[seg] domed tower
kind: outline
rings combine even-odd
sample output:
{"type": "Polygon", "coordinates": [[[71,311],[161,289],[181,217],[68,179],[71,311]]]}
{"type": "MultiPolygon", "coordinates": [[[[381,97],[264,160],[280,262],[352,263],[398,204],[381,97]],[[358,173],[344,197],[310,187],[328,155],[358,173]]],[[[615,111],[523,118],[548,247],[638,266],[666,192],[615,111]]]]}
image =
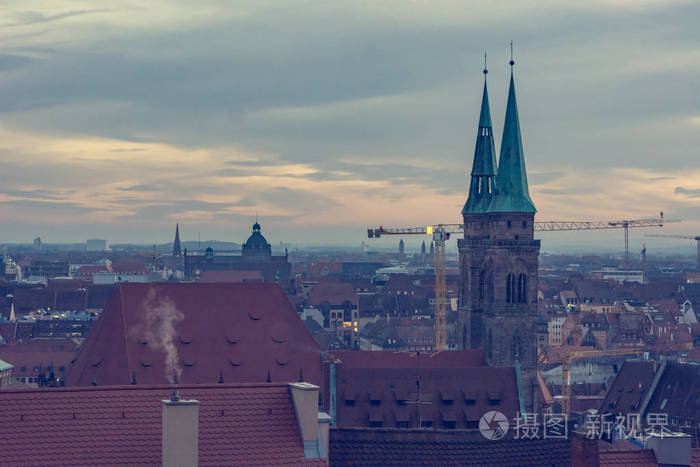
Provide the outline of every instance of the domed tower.
{"type": "Polygon", "coordinates": [[[247,240],[242,246],[242,256],[247,259],[251,259],[258,260],[267,258],[268,260],[271,256],[271,246],[261,233],[261,227],[257,220],[253,226],[252,233],[247,240]]]}

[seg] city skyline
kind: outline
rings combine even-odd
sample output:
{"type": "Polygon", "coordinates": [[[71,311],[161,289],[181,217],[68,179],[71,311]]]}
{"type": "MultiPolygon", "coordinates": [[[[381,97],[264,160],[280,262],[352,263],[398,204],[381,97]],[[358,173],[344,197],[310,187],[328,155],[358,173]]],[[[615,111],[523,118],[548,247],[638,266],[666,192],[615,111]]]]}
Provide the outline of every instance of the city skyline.
{"type": "MultiPolygon", "coordinates": [[[[654,216],[660,210],[685,222],[663,228],[669,233],[697,234],[700,229],[700,170],[697,165],[700,122],[696,84],[700,75],[698,33],[691,18],[698,16],[699,5],[681,1],[602,1],[573,7],[545,1],[509,9],[444,1],[437,9],[418,3],[363,5],[352,2],[275,4],[206,2],[195,11],[164,2],[147,6],[93,2],[64,2],[61,8],[38,1],[9,6],[0,36],[7,45],[0,61],[0,133],[2,242],[28,242],[37,235],[49,243],[102,236],[112,243],[171,242],[176,221],[184,228],[183,240],[202,238],[241,242],[257,214],[272,243],[360,244],[368,228],[379,224],[408,226],[457,221],[467,195],[481,95],[484,48],[488,53],[488,78],[496,145],[500,147],[508,79],[509,39],[514,39],[520,118],[532,198],[538,210],[536,220],[600,220],[654,216]]],[[[622,248],[620,234],[566,234],[567,241],[544,235],[543,251],[551,241],[622,248]]],[[[643,241],[647,228],[635,232],[631,243],[643,241]]]]}

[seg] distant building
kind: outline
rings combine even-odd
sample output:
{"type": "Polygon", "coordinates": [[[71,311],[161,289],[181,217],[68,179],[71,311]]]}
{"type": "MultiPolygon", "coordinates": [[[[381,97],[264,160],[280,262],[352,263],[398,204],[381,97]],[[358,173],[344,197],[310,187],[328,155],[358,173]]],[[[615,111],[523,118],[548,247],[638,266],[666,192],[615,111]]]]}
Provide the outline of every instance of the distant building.
{"type": "Polygon", "coordinates": [[[86,242],[86,251],[105,251],[107,248],[107,241],[103,239],[88,239],[86,242]]]}
{"type": "Polygon", "coordinates": [[[70,272],[70,266],[68,262],[64,261],[32,261],[25,273],[24,276],[30,280],[42,280],[55,277],[68,277],[70,272]]]}
{"type": "Polygon", "coordinates": [[[278,256],[272,255],[271,246],[261,233],[261,225],[256,222],[253,226],[252,234],[242,246],[241,255],[232,254],[228,252],[216,252],[211,248],[207,248],[204,254],[185,251],[184,265],[185,269],[185,277],[192,280],[198,280],[205,271],[260,271],[264,282],[274,282],[279,284],[286,290],[290,290],[291,265],[288,261],[287,254],[278,256]]]}
{"type": "Polygon", "coordinates": [[[6,389],[11,386],[12,382],[12,374],[13,366],[10,364],[0,359],[0,389],[6,389]]]}
{"type": "Polygon", "coordinates": [[[42,249],[42,242],[40,237],[36,237],[33,241],[34,250],[37,251],[41,251],[42,249]]]}
{"type": "Polygon", "coordinates": [[[399,259],[401,259],[405,258],[405,247],[403,239],[400,239],[398,250],[399,259]]]}
{"type": "Polygon", "coordinates": [[[178,258],[180,258],[182,254],[180,237],[179,234],[179,224],[176,224],[176,229],[175,236],[173,244],[173,257],[178,258]]]}

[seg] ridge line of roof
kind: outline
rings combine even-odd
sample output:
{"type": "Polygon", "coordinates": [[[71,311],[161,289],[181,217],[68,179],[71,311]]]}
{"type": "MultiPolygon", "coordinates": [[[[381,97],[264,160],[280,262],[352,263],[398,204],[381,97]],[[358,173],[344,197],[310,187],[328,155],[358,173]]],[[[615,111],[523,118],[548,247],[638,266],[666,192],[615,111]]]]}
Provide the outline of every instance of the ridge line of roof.
{"type": "Polygon", "coordinates": [[[88,392],[124,390],[149,390],[166,389],[170,390],[205,389],[242,389],[265,388],[269,389],[278,388],[288,388],[289,383],[274,382],[272,383],[241,383],[193,384],[175,385],[171,384],[165,385],[132,385],[92,386],[79,386],[48,388],[35,388],[7,389],[0,392],[0,397],[4,394],[33,393],[31,394],[45,393],[88,392]]]}

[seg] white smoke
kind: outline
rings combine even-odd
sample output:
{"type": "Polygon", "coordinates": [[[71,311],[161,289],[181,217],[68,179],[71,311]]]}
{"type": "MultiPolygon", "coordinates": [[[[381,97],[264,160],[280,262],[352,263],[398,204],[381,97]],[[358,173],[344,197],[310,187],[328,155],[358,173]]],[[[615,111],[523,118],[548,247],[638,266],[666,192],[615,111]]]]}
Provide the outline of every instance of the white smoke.
{"type": "Polygon", "coordinates": [[[163,351],[165,358],[165,375],[171,384],[179,383],[181,377],[182,369],[179,362],[178,351],[175,344],[176,332],[175,326],[184,319],[184,313],[176,307],[172,300],[168,298],[156,298],[155,289],[150,289],[141,307],[144,311],[142,334],[147,343],[151,348],[163,351]]]}

